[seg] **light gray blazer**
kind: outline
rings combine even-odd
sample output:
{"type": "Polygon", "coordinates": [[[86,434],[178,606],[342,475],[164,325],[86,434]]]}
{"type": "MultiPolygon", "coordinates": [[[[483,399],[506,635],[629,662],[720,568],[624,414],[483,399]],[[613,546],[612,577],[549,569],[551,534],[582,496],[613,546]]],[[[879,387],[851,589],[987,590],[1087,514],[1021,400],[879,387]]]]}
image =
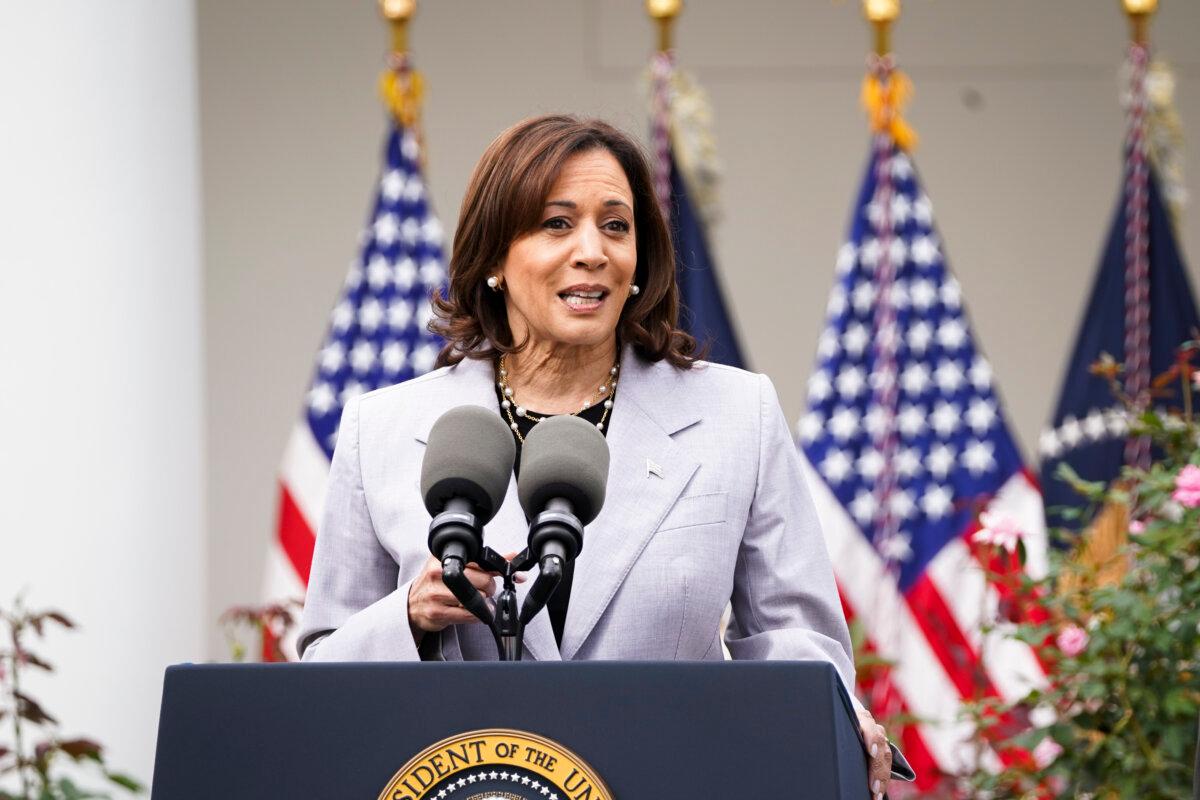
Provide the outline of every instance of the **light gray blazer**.
{"type": "MultiPolygon", "coordinates": [[[[620,377],[607,435],[611,455],[607,499],[600,515],[587,528],[575,572],[560,650],[545,611],[532,620],[525,633],[525,657],[541,660],[600,659],[722,659],[718,630],[725,607],[733,603],[725,641],[734,659],[807,659],[833,662],[848,687],[854,687],[850,642],[819,524],[775,390],[767,377],[708,363],[687,371],[640,359],[628,347],[622,356],[620,377]]],[[[304,661],[419,660],[409,627],[407,601],[410,582],[429,557],[426,542],[429,521],[418,487],[425,442],[435,419],[452,407],[469,403],[498,411],[492,363],[469,360],[401,384],[369,393],[346,404],[329,478],[325,515],[320,527],[300,632],[304,661]]],[[[502,553],[524,549],[528,527],[512,481],[503,507],[485,530],[485,543],[502,553]]],[[[481,623],[448,627],[439,639],[446,660],[496,660],[493,638],[481,623]]]]}

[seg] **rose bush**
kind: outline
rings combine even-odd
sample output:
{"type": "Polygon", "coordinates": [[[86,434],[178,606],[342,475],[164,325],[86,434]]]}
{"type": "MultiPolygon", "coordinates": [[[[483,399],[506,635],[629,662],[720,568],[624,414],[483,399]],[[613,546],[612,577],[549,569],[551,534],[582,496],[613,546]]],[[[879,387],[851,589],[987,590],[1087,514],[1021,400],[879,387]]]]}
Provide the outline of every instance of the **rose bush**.
{"type": "MultiPolygon", "coordinates": [[[[1049,574],[1042,580],[1021,579],[1020,592],[1028,607],[1013,635],[1034,647],[1047,671],[1048,685],[1012,705],[989,699],[973,705],[971,715],[984,739],[1006,764],[999,772],[979,768],[964,785],[977,798],[1127,798],[1175,800],[1191,797],[1192,767],[1200,708],[1200,431],[1192,412],[1193,371],[1188,364],[1197,344],[1187,344],[1175,369],[1155,383],[1160,388],[1170,380],[1181,387],[1182,409],[1143,411],[1128,403],[1133,435],[1150,436],[1155,446],[1155,462],[1147,469],[1126,468],[1119,480],[1108,486],[1085,482],[1066,469],[1059,475],[1091,500],[1091,519],[1104,513],[1108,522],[1123,519],[1128,541],[1117,550],[1118,572],[1078,557],[1079,547],[1065,547],[1052,554],[1049,574]],[[1013,732],[1012,719],[1025,722],[1013,732]]],[[[1098,365],[1120,396],[1116,367],[1109,361],[1098,365]]],[[[991,546],[1008,548],[1008,534],[990,539],[991,546]]],[[[1065,545],[1078,545],[1078,535],[1057,533],[1065,545]]]]}

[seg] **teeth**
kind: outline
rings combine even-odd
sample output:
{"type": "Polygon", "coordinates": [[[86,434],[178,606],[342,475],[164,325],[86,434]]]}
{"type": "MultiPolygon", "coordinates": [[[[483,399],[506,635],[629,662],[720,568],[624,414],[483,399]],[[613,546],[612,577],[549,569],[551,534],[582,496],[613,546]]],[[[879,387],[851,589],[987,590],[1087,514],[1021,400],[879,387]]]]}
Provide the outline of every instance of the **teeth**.
{"type": "Polygon", "coordinates": [[[576,306],[583,306],[590,305],[601,298],[602,294],[598,292],[594,293],[566,293],[562,296],[569,305],[576,306]]]}

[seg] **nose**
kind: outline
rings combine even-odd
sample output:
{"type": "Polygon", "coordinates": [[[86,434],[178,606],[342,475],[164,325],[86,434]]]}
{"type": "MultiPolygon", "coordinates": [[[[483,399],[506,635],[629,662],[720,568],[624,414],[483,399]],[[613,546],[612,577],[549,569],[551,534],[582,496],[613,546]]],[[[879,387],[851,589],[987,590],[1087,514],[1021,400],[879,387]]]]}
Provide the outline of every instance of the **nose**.
{"type": "Polygon", "coordinates": [[[572,266],[588,269],[597,269],[608,263],[604,248],[604,241],[602,233],[594,225],[584,224],[577,228],[574,251],[572,255],[572,266]]]}

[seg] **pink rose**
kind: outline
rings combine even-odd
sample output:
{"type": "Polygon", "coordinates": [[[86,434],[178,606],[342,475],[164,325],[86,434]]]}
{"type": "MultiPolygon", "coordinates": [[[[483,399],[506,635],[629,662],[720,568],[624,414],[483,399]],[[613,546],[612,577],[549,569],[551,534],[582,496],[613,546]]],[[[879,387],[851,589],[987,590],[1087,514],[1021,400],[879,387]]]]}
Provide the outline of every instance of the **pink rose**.
{"type": "Polygon", "coordinates": [[[1036,765],[1040,769],[1044,769],[1054,762],[1063,751],[1063,747],[1051,738],[1047,737],[1042,739],[1032,752],[1032,756],[1036,765]]]}
{"type": "Polygon", "coordinates": [[[972,537],[973,541],[996,546],[1005,550],[1011,554],[1015,551],[1023,533],[1016,520],[1009,516],[991,512],[985,512],[980,516],[981,528],[972,537]]]}
{"type": "Polygon", "coordinates": [[[1069,625],[1062,630],[1055,639],[1060,650],[1068,657],[1074,657],[1083,652],[1089,641],[1089,637],[1086,631],[1076,625],[1069,625]]]}
{"type": "Polygon", "coordinates": [[[1129,532],[1133,535],[1139,535],[1145,532],[1146,524],[1143,520],[1132,520],[1129,525],[1129,532]]]}
{"type": "Polygon", "coordinates": [[[1195,508],[1200,507],[1200,466],[1192,465],[1186,465],[1175,478],[1175,489],[1171,498],[1186,508],[1195,508]]]}

